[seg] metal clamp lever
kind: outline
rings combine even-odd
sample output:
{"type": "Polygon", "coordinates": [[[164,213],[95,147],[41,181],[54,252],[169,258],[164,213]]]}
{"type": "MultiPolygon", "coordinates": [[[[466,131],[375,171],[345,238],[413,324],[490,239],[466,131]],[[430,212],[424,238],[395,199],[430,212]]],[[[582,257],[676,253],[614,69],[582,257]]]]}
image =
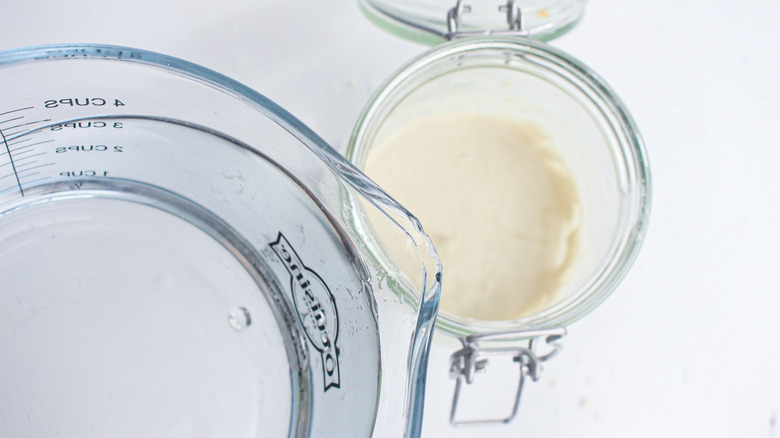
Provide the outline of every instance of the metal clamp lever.
{"type": "Polygon", "coordinates": [[[509,27],[509,30],[516,31],[521,31],[523,26],[522,25],[522,15],[521,11],[519,7],[515,6],[517,0],[508,0],[506,5],[499,6],[499,12],[506,12],[507,16],[507,23],[509,27]]]}
{"type": "Polygon", "coordinates": [[[448,11],[446,22],[447,22],[449,39],[460,31],[461,18],[464,12],[471,12],[471,6],[462,4],[462,0],[457,0],[456,6],[455,6],[448,11]]]}
{"type": "Polygon", "coordinates": [[[522,14],[520,9],[516,4],[517,0],[507,0],[507,3],[498,7],[498,12],[506,12],[508,29],[504,30],[487,30],[467,31],[461,30],[461,21],[463,14],[473,11],[471,6],[463,4],[463,0],[457,0],[456,5],[448,10],[446,21],[447,25],[447,33],[442,35],[445,39],[450,40],[456,37],[461,37],[490,34],[503,35],[528,36],[528,32],[522,28],[522,14]]]}
{"type": "Polygon", "coordinates": [[[503,424],[510,422],[517,414],[526,375],[537,381],[541,374],[541,363],[549,359],[560,351],[562,347],[557,341],[566,334],[565,328],[546,329],[523,331],[510,331],[472,335],[461,340],[463,348],[453,353],[450,359],[450,377],[456,379],[450,417],[450,423],[454,426],[470,425],[503,424]],[[457,420],[457,408],[463,381],[469,384],[473,383],[476,372],[485,371],[489,358],[510,355],[520,368],[520,375],[513,407],[510,415],[504,418],[463,420],[457,420]],[[505,342],[518,339],[526,345],[497,346],[485,347],[480,346],[480,342],[505,342]],[[539,344],[543,341],[546,352],[539,351],[539,344]]]}

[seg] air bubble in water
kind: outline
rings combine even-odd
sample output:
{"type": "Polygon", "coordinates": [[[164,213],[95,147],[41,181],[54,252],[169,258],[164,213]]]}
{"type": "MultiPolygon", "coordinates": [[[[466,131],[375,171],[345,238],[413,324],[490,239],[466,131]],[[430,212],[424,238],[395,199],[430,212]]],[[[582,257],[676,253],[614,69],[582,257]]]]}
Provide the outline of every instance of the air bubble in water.
{"type": "Polygon", "coordinates": [[[230,312],[228,320],[232,328],[237,331],[241,331],[247,327],[251,325],[251,316],[248,310],[244,307],[239,307],[234,309],[230,312]]]}

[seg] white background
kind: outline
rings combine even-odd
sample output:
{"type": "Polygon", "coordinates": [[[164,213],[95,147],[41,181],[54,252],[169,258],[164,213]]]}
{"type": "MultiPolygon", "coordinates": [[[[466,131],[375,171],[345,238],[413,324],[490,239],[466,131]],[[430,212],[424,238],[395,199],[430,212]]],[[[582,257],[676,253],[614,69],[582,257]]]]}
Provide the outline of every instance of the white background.
{"type": "MultiPolygon", "coordinates": [[[[451,431],[445,423],[452,387],[446,376],[446,350],[434,348],[424,436],[557,437],[780,437],[780,293],[780,225],[780,185],[777,170],[780,159],[780,84],[780,2],[774,0],[716,1],[671,0],[659,1],[591,0],[582,24],[552,44],[567,51],[600,73],[628,105],[643,134],[652,165],[654,200],[649,232],[637,262],[619,290],[591,315],[568,329],[564,353],[546,365],[541,382],[527,386],[519,418],[509,426],[451,431]]],[[[355,119],[371,93],[388,75],[426,47],[398,39],[374,27],[359,11],[356,0],[312,1],[219,0],[155,1],[25,0],[5,3],[0,14],[0,49],[52,42],[94,42],[126,45],[165,53],[212,68],[258,90],[302,120],[341,151],[355,119]]]]}

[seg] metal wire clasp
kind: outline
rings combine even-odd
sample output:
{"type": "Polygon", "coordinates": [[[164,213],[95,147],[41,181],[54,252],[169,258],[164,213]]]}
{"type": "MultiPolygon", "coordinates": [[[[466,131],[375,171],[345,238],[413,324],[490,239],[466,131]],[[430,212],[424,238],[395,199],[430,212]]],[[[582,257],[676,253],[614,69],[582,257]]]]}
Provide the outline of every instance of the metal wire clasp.
{"type": "Polygon", "coordinates": [[[448,11],[447,16],[448,35],[456,35],[460,30],[460,25],[462,16],[464,12],[471,12],[471,6],[462,4],[462,0],[457,0],[456,6],[455,6],[448,11]]]}
{"type": "Polygon", "coordinates": [[[528,32],[523,29],[522,22],[522,13],[520,8],[516,4],[517,0],[507,0],[506,4],[498,6],[498,12],[506,12],[508,29],[504,30],[490,30],[462,31],[461,24],[463,14],[472,11],[472,6],[463,4],[463,0],[457,0],[456,5],[448,10],[446,21],[448,30],[443,36],[447,40],[460,37],[489,34],[528,36],[528,32]]]}
{"type": "Polygon", "coordinates": [[[506,5],[499,6],[499,12],[506,12],[507,16],[507,23],[510,31],[518,31],[522,30],[522,15],[521,11],[519,7],[515,6],[517,0],[508,0],[506,5]]]}
{"type": "Polygon", "coordinates": [[[486,424],[504,424],[510,422],[517,414],[524,383],[526,376],[530,376],[533,381],[537,381],[541,374],[541,363],[551,358],[561,350],[562,346],[557,341],[567,333],[565,327],[524,331],[509,331],[472,335],[461,340],[463,348],[452,354],[450,360],[450,377],[456,379],[450,417],[450,423],[454,426],[486,424]],[[457,420],[457,408],[462,386],[464,381],[468,384],[473,383],[476,373],[484,371],[490,357],[507,356],[512,356],[513,361],[518,363],[520,370],[519,379],[513,407],[509,416],[501,418],[457,420]],[[519,339],[522,345],[510,341],[519,339]],[[491,346],[483,346],[479,344],[489,342],[491,346]],[[546,352],[540,349],[546,347],[546,352]]]}

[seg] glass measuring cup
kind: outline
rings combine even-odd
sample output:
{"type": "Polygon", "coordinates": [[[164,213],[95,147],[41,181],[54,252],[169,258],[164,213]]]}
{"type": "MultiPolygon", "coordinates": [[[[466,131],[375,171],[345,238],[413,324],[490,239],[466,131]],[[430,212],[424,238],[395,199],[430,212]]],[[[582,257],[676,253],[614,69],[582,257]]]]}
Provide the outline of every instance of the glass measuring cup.
{"type": "Polygon", "coordinates": [[[113,435],[118,430],[133,436],[204,433],[210,436],[419,436],[428,345],[438,301],[440,267],[436,254],[415,218],[292,116],[255,92],[219,74],[174,58],[129,48],[92,45],[61,45],[0,52],[0,261],[0,389],[0,428],[4,435],[113,435]],[[369,205],[405,245],[416,267],[402,272],[356,224],[356,204],[369,205]]]}
{"type": "MultiPolygon", "coordinates": [[[[506,423],[517,414],[524,378],[539,379],[542,363],[559,350],[558,340],[566,333],[566,327],[592,311],[615,290],[635,259],[647,228],[651,194],[649,164],[639,132],[627,109],[614,92],[597,74],[571,56],[545,44],[525,38],[489,35],[458,39],[436,46],[403,66],[375,92],[359,118],[347,148],[347,157],[362,168],[373,149],[416,120],[443,113],[475,114],[537,125],[549,134],[557,152],[570,169],[579,189],[582,208],[582,229],[577,261],[554,301],[548,306],[520,317],[504,320],[481,320],[441,310],[435,327],[460,343],[451,357],[450,374],[456,381],[450,420],[453,425],[472,423],[506,423]],[[519,365],[520,374],[513,405],[504,412],[472,415],[457,412],[459,396],[466,383],[472,383],[491,360],[502,356],[511,358],[519,365]]],[[[445,281],[442,295],[447,295],[448,285],[445,281]]],[[[398,25],[409,26],[408,19],[398,25]]],[[[376,6],[386,2],[370,2],[376,6]]],[[[446,258],[443,271],[447,274],[446,258]]]]}

